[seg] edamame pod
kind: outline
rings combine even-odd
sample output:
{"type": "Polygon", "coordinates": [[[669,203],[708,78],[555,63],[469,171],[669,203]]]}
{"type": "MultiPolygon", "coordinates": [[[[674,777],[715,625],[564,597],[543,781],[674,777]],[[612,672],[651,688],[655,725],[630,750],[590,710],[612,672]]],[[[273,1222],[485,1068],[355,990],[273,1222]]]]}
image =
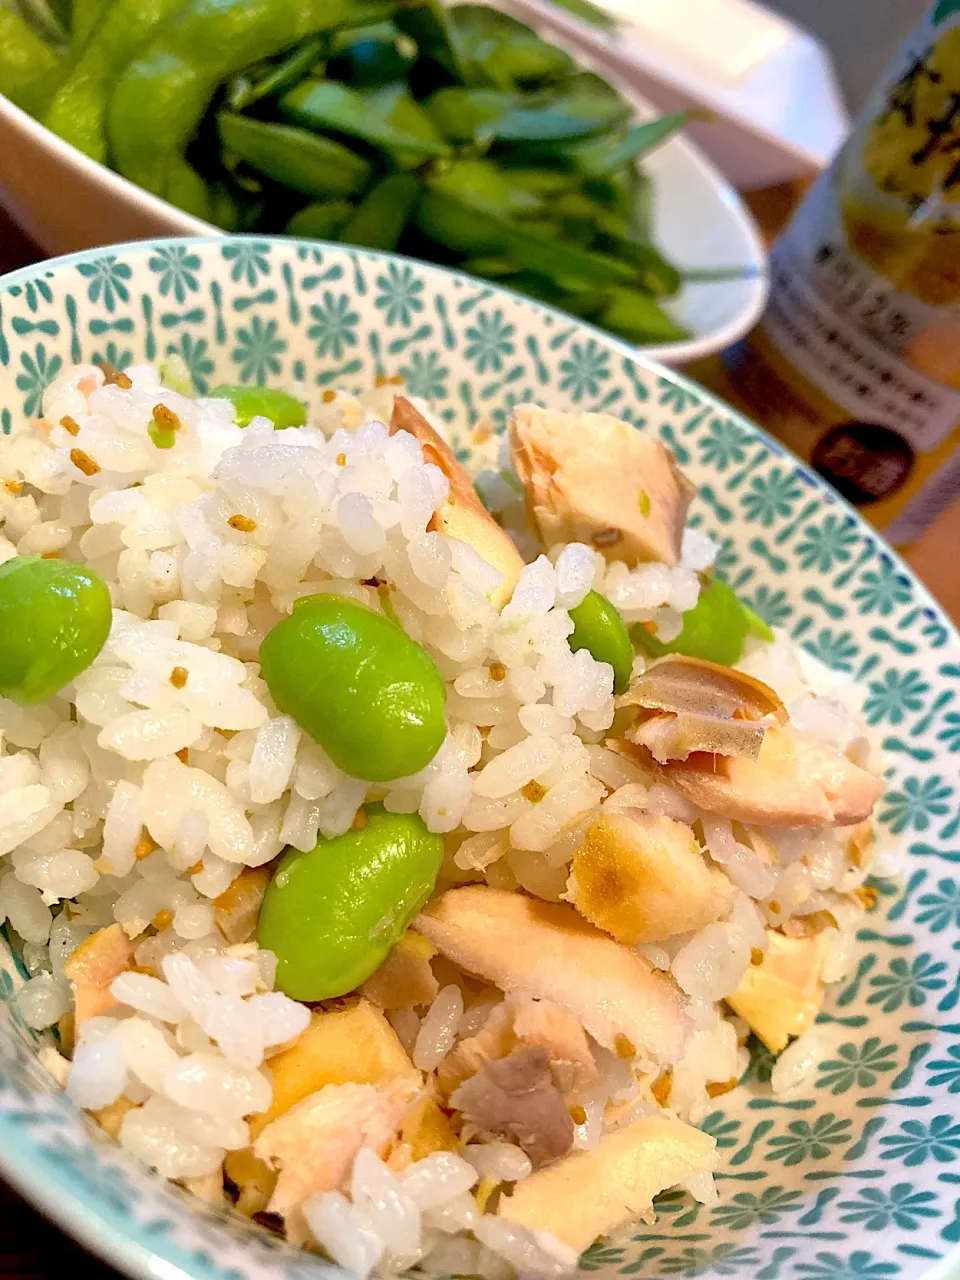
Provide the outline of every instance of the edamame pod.
{"type": "Polygon", "coordinates": [[[48,46],[19,15],[4,7],[0,7],[0,91],[21,109],[35,115],[45,108],[63,75],[63,58],[48,46]]]}
{"type": "Polygon", "coordinates": [[[95,37],[89,40],[50,104],[42,121],[48,128],[98,162],[103,163],[107,157],[106,117],[111,93],[118,76],[149,40],[156,29],[182,6],[184,0],[114,0],[96,25],[95,37]]]}
{"type": "Polygon", "coordinates": [[[391,154],[407,168],[428,158],[447,155],[450,151],[430,117],[407,93],[405,86],[390,86],[375,93],[363,94],[337,82],[308,80],[280,99],[281,110],[292,119],[311,128],[331,130],[357,138],[391,154]]]}
{"type": "Polygon", "coordinates": [[[443,838],[429,832],[418,814],[389,814],[377,803],[361,809],[356,827],[332,839],[321,838],[311,851],[291,850],[281,861],[265,895],[257,922],[258,945],[277,956],[276,988],[297,1000],[316,1001],[343,995],[359,986],[376,970],[430,896],[443,859],[443,838]]]}
{"type": "Polygon", "coordinates": [[[409,173],[397,172],[386,177],[367,194],[343,229],[342,237],[345,243],[384,250],[394,249],[420,195],[421,189],[419,181],[409,173]]]}
{"type": "Polygon", "coordinates": [[[651,296],[636,289],[617,287],[610,290],[604,305],[597,313],[597,323],[631,342],[643,344],[677,341],[687,336],[687,330],[664,311],[651,296]]]}
{"type": "Polygon", "coordinates": [[[290,219],[284,229],[284,234],[293,236],[318,239],[337,239],[340,232],[354,213],[354,206],[347,200],[332,200],[309,204],[290,219]]]}
{"type": "Polygon", "coordinates": [[[183,154],[218,86],[258,60],[269,57],[313,35],[348,25],[367,25],[390,15],[394,6],[377,0],[188,0],[119,77],[108,111],[108,134],[116,167],[123,175],[158,195],[166,196],[178,189],[193,202],[185,210],[202,217],[209,211],[206,190],[188,182],[183,171],[192,172],[183,154]]]}
{"type": "Polygon", "coordinates": [[[318,196],[339,196],[352,194],[363,189],[370,176],[371,164],[338,142],[290,125],[270,123],[235,114],[221,113],[217,120],[219,135],[225,147],[265,176],[307,195],[318,196]]]}

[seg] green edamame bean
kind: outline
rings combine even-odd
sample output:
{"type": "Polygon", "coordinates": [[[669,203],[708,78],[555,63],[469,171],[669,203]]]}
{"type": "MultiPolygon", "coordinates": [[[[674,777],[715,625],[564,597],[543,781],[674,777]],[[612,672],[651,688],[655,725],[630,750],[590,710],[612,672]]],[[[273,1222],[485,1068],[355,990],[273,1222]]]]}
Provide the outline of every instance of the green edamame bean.
{"type": "Polygon", "coordinates": [[[156,194],[167,196],[176,191],[192,201],[186,211],[204,217],[208,211],[205,189],[189,183],[186,176],[193,173],[183,154],[218,86],[256,62],[276,54],[315,34],[349,25],[365,25],[390,16],[393,5],[370,0],[188,0],[119,77],[108,111],[108,132],[114,161],[119,172],[156,194]]]}
{"type": "Polygon", "coordinates": [[[684,613],[682,631],[673,641],[664,644],[639,626],[633,629],[633,637],[644,650],[655,657],[676,653],[732,666],[742,657],[744,642],[751,626],[745,609],[731,588],[723,581],[711,578],[702,588],[695,607],[684,613]]]}
{"type": "Polygon", "coordinates": [[[44,109],[63,75],[63,58],[43,41],[18,13],[0,5],[0,91],[16,105],[31,114],[36,115],[44,109]]]}
{"type": "Polygon", "coordinates": [[[226,398],[234,405],[236,426],[246,427],[255,416],[262,416],[272,420],[276,431],[305,425],[307,419],[306,406],[302,401],[280,390],[265,387],[222,384],[212,389],[209,394],[212,398],[226,398]]]}
{"type": "Polygon", "coordinates": [[[321,838],[315,848],[307,852],[292,850],[282,859],[264,897],[257,928],[258,945],[277,955],[276,988],[297,1000],[316,1001],[346,994],[364,982],[380,965],[431,894],[443,857],[443,838],[430,833],[418,814],[388,814],[376,803],[361,810],[364,824],[330,840],[321,838]]]}
{"type": "Polygon", "coordinates": [[[24,706],[39,704],[51,697],[91,664],[107,640],[113,615],[108,586],[94,570],[63,560],[28,556],[12,558],[0,566],[0,695],[24,706]]]}
{"type": "Polygon", "coordinates": [[[183,0],[114,0],[97,24],[95,37],[89,40],[53,99],[42,122],[59,136],[102,164],[107,158],[106,117],[110,94],[117,78],[158,27],[182,6],[183,0]]]}
{"type": "Polygon", "coordinates": [[[376,781],[387,781],[419,771],[433,758],[445,738],[445,688],[442,677],[427,652],[387,618],[344,596],[320,594],[298,599],[292,614],[269,631],[259,648],[262,673],[278,709],[289,715],[320,744],[338,767],[351,776],[376,781]]]}
{"type": "Polygon", "coordinates": [[[607,599],[595,590],[590,590],[580,604],[569,610],[570,616],[575,624],[575,629],[568,639],[569,646],[575,652],[585,647],[597,661],[610,663],[614,673],[614,692],[619,695],[627,691],[634,658],[634,651],[628,630],[620,613],[607,599]]]}
{"type": "Polygon", "coordinates": [[[283,185],[311,196],[342,196],[356,193],[365,186],[371,171],[370,163],[337,142],[289,125],[270,123],[235,114],[221,113],[217,120],[219,134],[224,146],[259,172],[283,185]]]}

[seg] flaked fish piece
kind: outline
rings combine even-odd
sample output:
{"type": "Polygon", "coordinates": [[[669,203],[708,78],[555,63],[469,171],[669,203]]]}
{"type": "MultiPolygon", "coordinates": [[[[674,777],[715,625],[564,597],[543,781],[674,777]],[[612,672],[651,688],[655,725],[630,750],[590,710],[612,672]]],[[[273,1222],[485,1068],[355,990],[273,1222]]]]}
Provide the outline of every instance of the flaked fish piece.
{"type": "Polygon", "coordinates": [[[497,1214],[532,1231],[547,1230],[580,1253],[598,1238],[651,1211],[654,1196],[698,1174],[710,1172],[718,1166],[715,1138],[676,1119],[652,1114],[604,1136],[593,1150],[571,1152],[558,1162],[540,1170],[515,1185],[513,1195],[501,1197],[497,1214]]]}
{"type": "Polygon", "coordinates": [[[507,1056],[519,1045],[537,1046],[546,1050],[555,1080],[562,1091],[571,1093],[594,1086],[599,1082],[600,1076],[581,1023],[570,1013],[552,1000],[513,995],[493,1008],[482,1028],[474,1035],[460,1041],[439,1066],[437,1076],[440,1089],[448,1093],[491,1061],[507,1056]]]}
{"type": "Polygon", "coordinates": [[[314,1011],[308,1026],[293,1044],[272,1057],[269,1064],[273,1080],[273,1095],[270,1109],[250,1118],[250,1132],[253,1139],[272,1122],[308,1096],[328,1085],[351,1083],[372,1084],[396,1080],[417,1088],[423,1078],[413,1065],[394,1031],[381,1011],[364,999],[346,1008],[314,1011]]]}
{"type": "Polygon", "coordinates": [[[392,948],[380,968],[363,984],[362,993],[375,1005],[388,1010],[411,1009],[431,1003],[439,991],[439,984],[429,963],[436,950],[429,941],[411,929],[392,948]]]}
{"type": "Polygon", "coordinates": [[[267,1210],[288,1218],[309,1195],[340,1188],[349,1179],[356,1154],[366,1146],[382,1157],[397,1134],[416,1091],[408,1084],[400,1081],[380,1086],[357,1084],[328,1085],[304,1099],[265,1127],[254,1144],[254,1155],[278,1170],[278,1178],[267,1210]]]}
{"type": "Polygon", "coordinates": [[[214,900],[214,912],[217,925],[229,943],[236,944],[250,940],[254,933],[263,900],[272,875],[272,870],[269,865],[255,868],[245,867],[227,889],[214,900]]]}
{"type": "Polygon", "coordinates": [[[768,944],[761,963],[747,968],[736,990],[725,999],[736,1014],[745,1019],[755,1033],[771,1052],[780,1054],[792,1038],[798,1036],[814,1024],[823,1002],[825,989],[821,976],[829,941],[824,933],[798,938],[788,938],[775,930],[767,929],[768,944]]]}
{"type": "Polygon", "coordinates": [[[407,398],[398,395],[395,400],[390,426],[391,435],[402,430],[414,436],[421,446],[425,462],[436,465],[448,480],[450,488],[446,505],[431,518],[427,528],[459,539],[471,546],[485,560],[503,575],[503,580],[488,597],[495,608],[501,609],[510,598],[525,563],[509,535],[495,522],[481,502],[469,477],[449,446],[407,398]]]}
{"type": "Polygon", "coordinates": [[[515,410],[510,423],[511,458],[524,488],[529,521],[545,547],[564,542],[582,542],[594,547],[609,560],[622,560],[630,567],[642,562],[660,562],[672,567],[679,563],[682,534],[688,508],[695,491],[677,467],[669,450],[658,440],[609,415],[597,413],[566,414],[524,404],[515,410]]]}
{"type": "Polygon", "coordinates": [[[583,916],[621,942],[629,945],[656,942],[675,934],[696,930],[727,915],[730,906],[731,884],[721,872],[707,866],[691,828],[669,817],[629,811],[601,818],[588,829],[572,860],[567,897],[583,916]]]}
{"type": "Polygon", "coordinates": [[[673,980],[655,971],[638,953],[619,944],[583,919],[572,906],[544,902],[518,894],[482,886],[467,886],[442,893],[418,918],[415,926],[454,963],[509,992],[519,992],[552,1000],[570,1012],[601,1045],[630,1058],[641,1049],[661,1062],[674,1062],[682,1055],[689,1024],[684,1009],[684,998],[673,980]]]}
{"type": "Polygon", "coordinates": [[[549,1054],[542,1046],[519,1045],[506,1056],[486,1063],[457,1089],[449,1103],[481,1131],[501,1136],[520,1146],[536,1169],[565,1155],[571,1148],[575,1134],[574,1125],[562,1095],[551,1074],[549,1054]]]}
{"type": "Polygon", "coordinates": [[[772,726],[766,730],[757,759],[701,753],[660,765],[643,746],[623,742],[619,749],[634,755],[662,781],[700,809],[744,824],[807,827],[847,826],[861,822],[870,815],[883,790],[883,782],[829,746],[797,732],[772,726]]]}
{"type": "Polygon", "coordinates": [[[75,1033],[88,1018],[102,1014],[120,1003],[110,992],[110,985],[114,979],[131,967],[134,957],[135,943],[127,937],[120,924],[113,924],[95,932],[78,945],[66,960],[63,973],[71,984],[74,996],[75,1033]]]}

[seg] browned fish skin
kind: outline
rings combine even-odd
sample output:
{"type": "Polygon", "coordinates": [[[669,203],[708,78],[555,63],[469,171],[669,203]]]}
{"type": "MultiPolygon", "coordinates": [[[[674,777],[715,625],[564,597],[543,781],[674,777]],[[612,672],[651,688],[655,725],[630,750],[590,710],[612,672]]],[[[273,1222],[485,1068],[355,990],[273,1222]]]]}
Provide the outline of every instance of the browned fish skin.
{"type": "Polygon", "coordinates": [[[767,728],[757,759],[696,753],[685,760],[659,764],[644,747],[623,743],[619,749],[635,755],[665,783],[699,808],[716,815],[746,824],[809,827],[851,826],[862,821],[870,815],[883,790],[882,781],[830,747],[804,735],[772,726],[767,728]]]}
{"type": "Polygon", "coordinates": [[[672,455],[661,442],[606,414],[564,414],[524,405],[515,410],[509,427],[512,463],[524,486],[529,520],[544,546],[573,541],[590,544],[610,560],[622,560],[629,566],[656,560],[672,567],[678,565],[683,528],[694,489],[676,466],[672,455]]]}
{"type": "Polygon", "coordinates": [[[390,434],[403,430],[414,436],[422,448],[424,461],[437,466],[449,482],[450,491],[446,506],[431,518],[427,529],[455,537],[469,544],[490,564],[503,574],[503,581],[490,595],[491,602],[498,610],[509,600],[524,565],[522,557],[507,533],[497,525],[479,499],[469,477],[447,444],[408,399],[399,395],[395,400],[390,426],[390,434]]]}

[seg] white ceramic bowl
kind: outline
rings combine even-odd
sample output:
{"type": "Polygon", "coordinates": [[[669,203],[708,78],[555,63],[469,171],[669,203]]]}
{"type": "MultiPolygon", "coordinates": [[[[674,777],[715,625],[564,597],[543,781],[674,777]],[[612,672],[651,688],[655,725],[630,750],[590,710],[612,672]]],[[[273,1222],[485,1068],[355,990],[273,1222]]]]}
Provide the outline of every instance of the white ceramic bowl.
{"type": "MultiPolygon", "coordinates": [[[[684,341],[645,347],[644,353],[677,366],[719,351],[747,332],[761,315],[767,296],[766,252],[752,218],[734,190],[691,143],[675,137],[645,162],[656,188],[655,229],[657,242],[668,258],[682,268],[699,271],[730,267],[745,269],[743,278],[688,283],[668,309],[693,335],[684,341]]],[[[0,95],[0,201],[33,239],[52,255],[158,236],[219,235],[217,229],[141,189],[75,149],[0,95]]],[[[640,118],[653,114],[648,105],[634,98],[640,118]]]]}

